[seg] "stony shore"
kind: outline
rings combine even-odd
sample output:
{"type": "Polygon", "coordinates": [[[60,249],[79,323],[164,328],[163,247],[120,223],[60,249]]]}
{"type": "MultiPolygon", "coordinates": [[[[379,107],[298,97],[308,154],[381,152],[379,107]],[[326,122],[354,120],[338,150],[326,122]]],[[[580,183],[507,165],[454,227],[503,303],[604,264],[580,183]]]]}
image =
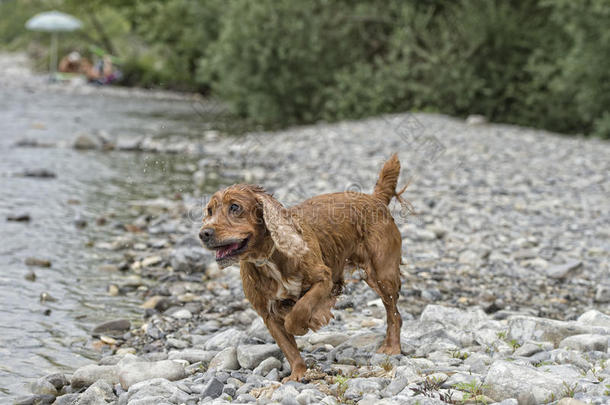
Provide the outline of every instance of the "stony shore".
{"type": "MultiPolygon", "coordinates": [[[[205,143],[189,149],[203,154],[197,168],[193,168],[193,182],[203,186],[201,193],[133,203],[127,209],[133,220],[121,223],[108,219],[91,226],[112,226],[125,232],[115,239],[97,243],[95,247],[111,257],[104,271],[122,271],[130,275],[125,283],[108,285],[108,294],[137,296],[142,301],[140,320],[114,320],[92,330],[92,345],[102,352],[99,362],[80,368],[71,375],[56,374],[40,378],[19,404],[201,404],[205,403],[358,404],[437,404],[448,403],[557,404],[610,403],[610,203],[610,144],[596,139],[572,138],[517,127],[462,121],[432,114],[405,114],[361,121],[296,128],[276,133],[252,133],[236,139],[211,132],[204,135],[205,143]],[[393,210],[403,237],[402,289],[399,308],[405,322],[402,328],[402,356],[375,355],[385,330],[383,306],[375,293],[362,282],[358,271],[349,276],[345,291],[334,310],[335,319],[322,330],[297,339],[310,370],[302,383],[279,384],[289,372],[289,365],[244,297],[237,268],[220,271],[196,238],[201,208],[211,188],[240,181],[262,184],[288,206],[319,193],[347,190],[370,192],[382,161],[397,150],[404,168],[400,182],[412,181],[405,195],[412,203],[415,214],[395,203],[393,210]]],[[[82,138],[74,144],[87,149],[122,149],[110,133],[110,139],[82,138]]],[[[125,150],[148,150],[139,144],[125,150]]],[[[157,151],[173,147],[156,143],[157,151]]]]}

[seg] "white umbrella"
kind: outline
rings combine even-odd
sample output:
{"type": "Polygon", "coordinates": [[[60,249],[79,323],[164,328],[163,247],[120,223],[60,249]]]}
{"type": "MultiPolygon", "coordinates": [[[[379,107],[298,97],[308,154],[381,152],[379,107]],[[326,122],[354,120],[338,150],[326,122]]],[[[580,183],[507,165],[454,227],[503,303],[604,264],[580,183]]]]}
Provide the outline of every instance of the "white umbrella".
{"type": "Polygon", "coordinates": [[[82,22],[73,16],[57,11],[51,11],[38,14],[28,20],[25,25],[28,30],[50,32],[52,33],[50,71],[51,69],[52,74],[55,73],[57,66],[57,38],[58,32],[79,30],[82,26],[82,22]]]}

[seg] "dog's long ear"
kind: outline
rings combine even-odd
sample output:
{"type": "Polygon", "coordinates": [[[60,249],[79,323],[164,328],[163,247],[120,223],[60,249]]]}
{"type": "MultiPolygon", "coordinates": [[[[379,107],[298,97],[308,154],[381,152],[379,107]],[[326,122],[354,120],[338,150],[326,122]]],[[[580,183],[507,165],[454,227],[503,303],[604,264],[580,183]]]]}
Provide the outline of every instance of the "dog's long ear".
{"type": "Polygon", "coordinates": [[[273,197],[266,193],[261,193],[256,195],[256,199],[262,204],[263,218],[266,226],[277,249],[288,256],[293,257],[297,257],[304,256],[309,249],[303,237],[301,228],[294,221],[285,208],[273,197]]]}

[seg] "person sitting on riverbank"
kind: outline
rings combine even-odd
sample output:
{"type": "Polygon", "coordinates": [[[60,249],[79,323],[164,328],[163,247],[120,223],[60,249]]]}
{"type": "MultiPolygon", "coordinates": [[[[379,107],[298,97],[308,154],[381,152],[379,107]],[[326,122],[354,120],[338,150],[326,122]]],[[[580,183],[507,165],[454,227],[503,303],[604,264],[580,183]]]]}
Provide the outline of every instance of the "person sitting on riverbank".
{"type": "Polygon", "coordinates": [[[86,58],[82,57],[80,53],[76,51],[72,51],[61,59],[58,70],[62,73],[75,74],[83,74],[87,75],[90,70],[91,70],[92,66],[91,62],[86,58]]]}
{"type": "Polygon", "coordinates": [[[105,55],[94,65],[96,66],[91,67],[87,73],[87,77],[90,82],[103,85],[110,84],[119,80],[122,76],[121,71],[113,65],[111,57],[109,55],[105,55]]]}

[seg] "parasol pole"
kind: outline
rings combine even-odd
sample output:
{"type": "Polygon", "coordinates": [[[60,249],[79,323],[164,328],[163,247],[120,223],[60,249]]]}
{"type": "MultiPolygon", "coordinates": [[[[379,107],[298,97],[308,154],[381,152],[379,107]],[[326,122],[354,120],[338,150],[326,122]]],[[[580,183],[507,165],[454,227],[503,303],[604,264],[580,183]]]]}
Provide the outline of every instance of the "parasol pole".
{"type": "Polygon", "coordinates": [[[58,41],[58,33],[57,31],[53,31],[51,36],[51,40],[50,63],[50,69],[51,77],[53,78],[56,76],[57,68],[58,41]]]}

